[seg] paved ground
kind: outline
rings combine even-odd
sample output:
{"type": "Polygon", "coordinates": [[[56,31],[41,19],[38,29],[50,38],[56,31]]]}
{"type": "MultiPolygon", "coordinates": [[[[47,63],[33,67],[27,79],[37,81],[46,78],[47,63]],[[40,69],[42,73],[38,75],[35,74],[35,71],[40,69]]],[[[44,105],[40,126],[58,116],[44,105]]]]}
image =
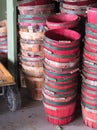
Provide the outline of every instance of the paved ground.
{"type": "MultiPolygon", "coordinates": [[[[22,106],[21,110],[20,110],[16,112],[10,112],[7,107],[8,106],[4,103],[4,99],[0,98],[0,130],[57,130],[55,126],[47,122],[47,120],[45,118],[45,114],[44,112],[42,103],[38,101],[39,102],[33,101],[27,97],[28,96],[24,94],[22,97],[22,106]]],[[[93,130],[93,129],[86,126],[84,124],[82,120],[82,119],[81,115],[78,113],[79,116],[71,123],[67,124],[69,125],[63,126],[62,125],[63,130],[93,130]]]]}

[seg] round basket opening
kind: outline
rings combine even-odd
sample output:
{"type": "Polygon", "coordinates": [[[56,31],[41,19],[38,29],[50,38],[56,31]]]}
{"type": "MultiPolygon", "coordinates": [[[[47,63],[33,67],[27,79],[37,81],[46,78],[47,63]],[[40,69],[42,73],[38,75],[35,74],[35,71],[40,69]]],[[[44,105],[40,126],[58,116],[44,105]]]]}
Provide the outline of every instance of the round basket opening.
{"type": "Polygon", "coordinates": [[[63,42],[68,41],[66,42],[70,41],[69,42],[75,41],[80,39],[80,34],[75,31],[70,30],[66,29],[53,29],[55,30],[50,30],[45,33],[45,40],[47,38],[54,41],[55,42],[61,42],[62,41],[63,42]]]}

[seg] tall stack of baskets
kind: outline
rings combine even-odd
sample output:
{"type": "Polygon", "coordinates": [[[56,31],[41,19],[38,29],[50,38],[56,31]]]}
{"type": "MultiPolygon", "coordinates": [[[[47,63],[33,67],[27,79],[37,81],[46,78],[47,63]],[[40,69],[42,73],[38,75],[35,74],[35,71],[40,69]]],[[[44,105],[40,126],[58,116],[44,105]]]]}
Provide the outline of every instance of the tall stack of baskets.
{"type": "Polygon", "coordinates": [[[43,60],[44,56],[43,51],[43,38],[45,30],[45,23],[47,16],[51,15],[54,9],[54,8],[53,4],[50,4],[51,0],[44,0],[40,1],[38,0],[37,0],[29,2],[20,4],[19,5],[18,7],[20,15],[18,17],[19,28],[20,40],[20,53],[21,51],[20,60],[21,63],[23,74],[24,72],[26,84],[29,92],[29,96],[36,100],[41,100],[42,98],[42,93],[43,75],[43,60]]]}
{"type": "Polygon", "coordinates": [[[84,56],[83,65],[83,73],[82,78],[83,76],[82,93],[82,111],[83,119],[86,125],[93,128],[97,128],[97,8],[90,8],[88,11],[87,15],[86,32],[85,40],[84,53],[83,58],[84,56]]]}
{"type": "MultiPolygon", "coordinates": [[[[80,34],[74,31],[67,29],[65,29],[66,22],[65,19],[65,15],[64,18],[62,16],[64,14],[59,14],[59,15],[51,17],[51,22],[48,18],[47,21],[47,26],[54,29],[48,30],[45,34],[44,39],[44,77],[43,96],[43,102],[46,115],[48,121],[53,124],[60,125],[66,124],[70,122],[74,119],[74,115],[76,107],[76,100],[78,80],[77,81],[79,70],[79,48],[80,38],[80,34]],[[56,30],[54,26],[58,27],[58,30],[57,28],[56,30]],[[63,25],[63,28],[60,28],[61,25],[63,25]],[[56,20],[56,23],[55,21],[53,18],[57,19],[56,20]],[[58,22],[59,20],[60,22],[60,23],[58,22]],[[63,21],[62,18],[64,19],[63,21]]],[[[70,24],[68,20],[67,20],[69,24],[68,25],[70,24]]],[[[71,21],[71,25],[72,27],[72,23],[71,21]]],[[[76,17],[71,17],[74,18],[76,17]]]]}
{"type": "Polygon", "coordinates": [[[2,20],[1,22],[0,20],[0,61],[4,62],[5,64],[7,60],[7,53],[8,49],[7,48],[7,24],[6,20],[2,20]]]}
{"type": "MultiPolygon", "coordinates": [[[[80,18],[78,28],[75,30],[77,31],[81,34],[81,38],[80,51],[80,71],[82,68],[82,64],[83,50],[84,42],[85,30],[85,26],[87,15],[86,16],[87,12],[87,8],[94,5],[96,2],[96,0],[62,0],[60,3],[60,10],[62,13],[75,14],[79,16],[80,18]]],[[[78,99],[80,103],[81,89],[81,85],[82,79],[81,81],[81,76],[79,76],[79,80],[80,84],[79,82],[78,97],[80,99],[78,99]]],[[[78,105],[79,108],[82,106],[78,105]]]]}

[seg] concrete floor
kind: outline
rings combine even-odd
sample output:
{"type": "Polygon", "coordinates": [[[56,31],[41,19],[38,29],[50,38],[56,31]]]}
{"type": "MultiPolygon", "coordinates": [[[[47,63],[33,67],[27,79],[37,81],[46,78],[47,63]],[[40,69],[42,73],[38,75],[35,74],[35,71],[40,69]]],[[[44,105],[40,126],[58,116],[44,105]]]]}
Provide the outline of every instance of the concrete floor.
{"type": "MultiPolygon", "coordinates": [[[[57,130],[56,126],[53,125],[48,122],[47,121],[45,118],[45,114],[43,108],[42,102],[38,101],[32,101],[32,100],[28,98],[26,94],[22,94],[22,106],[21,110],[15,112],[11,112],[9,111],[5,102],[3,98],[0,98],[0,130],[57,130]]],[[[68,124],[69,125],[62,126],[63,129],[61,130],[93,130],[93,129],[86,126],[84,124],[82,120],[82,117],[80,116],[76,118],[73,122],[68,124]]],[[[78,115],[80,115],[79,113],[78,115]]]]}

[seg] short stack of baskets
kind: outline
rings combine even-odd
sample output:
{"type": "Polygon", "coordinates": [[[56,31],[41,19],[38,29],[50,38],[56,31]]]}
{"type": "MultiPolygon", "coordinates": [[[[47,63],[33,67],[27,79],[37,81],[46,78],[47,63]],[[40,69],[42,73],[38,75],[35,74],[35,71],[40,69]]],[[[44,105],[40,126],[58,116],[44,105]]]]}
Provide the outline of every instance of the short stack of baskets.
{"type": "Polygon", "coordinates": [[[2,20],[1,22],[0,20],[0,61],[5,62],[7,59],[7,51],[8,53],[7,44],[7,24],[6,20],[2,20]]]}
{"type": "Polygon", "coordinates": [[[44,40],[44,58],[45,56],[44,63],[44,77],[43,96],[43,102],[46,115],[48,121],[53,124],[60,125],[66,124],[70,122],[74,119],[74,115],[76,107],[76,100],[78,80],[77,79],[79,71],[79,48],[80,38],[80,34],[74,31],[67,29],[62,28],[60,29],[55,29],[49,30],[45,33],[44,40]]]}
{"type": "Polygon", "coordinates": [[[84,37],[85,33],[85,29],[86,15],[87,7],[95,5],[93,4],[96,3],[96,0],[62,0],[62,2],[60,2],[60,11],[63,13],[75,14],[81,17],[80,18],[79,30],[81,34],[82,40],[84,37]]]}
{"type": "Polygon", "coordinates": [[[29,92],[29,96],[36,100],[41,100],[42,98],[42,93],[43,75],[43,60],[44,56],[43,51],[43,38],[45,30],[45,23],[47,16],[51,15],[54,9],[54,8],[53,4],[49,4],[51,3],[51,0],[46,0],[38,1],[40,0],[36,0],[34,1],[21,3],[18,7],[20,15],[18,17],[19,28],[20,40],[20,53],[21,51],[20,60],[21,64],[23,73],[24,73],[25,77],[25,81],[29,92]]]}
{"type": "Polygon", "coordinates": [[[87,16],[86,31],[85,40],[84,53],[83,58],[84,56],[83,65],[83,71],[82,78],[83,76],[82,93],[82,111],[83,119],[86,125],[93,128],[97,128],[97,8],[90,8],[88,11],[87,16]]]}
{"type": "Polygon", "coordinates": [[[73,0],[62,0],[61,5],[60,3],[60,8],[61,12],[69,13],[76,14],[80,16],[86,16],[87,5],[88,6],[90,6],[96,2],[96,0],[75,0],[77,1],[73,0]]]}

